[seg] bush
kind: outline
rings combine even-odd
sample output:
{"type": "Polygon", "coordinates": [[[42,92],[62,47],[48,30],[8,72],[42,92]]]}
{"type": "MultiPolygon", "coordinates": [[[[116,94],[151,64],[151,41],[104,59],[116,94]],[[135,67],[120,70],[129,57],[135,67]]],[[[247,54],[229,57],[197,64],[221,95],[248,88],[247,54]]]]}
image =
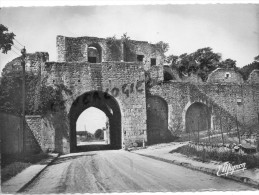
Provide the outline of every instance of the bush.
{"type": "Polygon", "coordinates": [[[233,164],[247,163],[246,164],[246,168],[259,168],[259,155],[257,154],[252,154],[254,155],[248,154],[241,154],[234,152],[230,151],[222,152],[218,152],[215,150],[207,151],[209,150],[197,150],[196,147],[194,147],[190,145],[186,145],[181,147],[180,147],[170,152],[170,153],[174,153],[174,152],[183,154],[187,156],[194,156],[198,158],[200,160],[204,162],[207,161],[212,160],[224,162],[228,161],[229,162],[233,164]]]}

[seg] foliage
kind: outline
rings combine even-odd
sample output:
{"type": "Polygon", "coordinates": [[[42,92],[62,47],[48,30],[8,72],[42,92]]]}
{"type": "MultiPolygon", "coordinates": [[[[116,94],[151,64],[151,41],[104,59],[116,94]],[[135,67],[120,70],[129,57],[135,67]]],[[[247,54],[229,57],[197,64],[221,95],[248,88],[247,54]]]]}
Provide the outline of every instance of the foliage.
{"type": "Polygon", "coordinates": [[[108,37],[107,40],[107,44],[111,51],[112,59],[115,60],[119,61],[121,56],[121,50],[120,52],[121,46],[120,40],[117,39],[115,35],[112,37],[108,37]]]}
{"type": "Polygon", "coordinates": [[[259,61],[255,61],[245,66],[240,69],[240,72],[243,76],[245,80],[247,80],[249,76],[249,75],[253,70],[258,69],[259,69],[259,61]]]}
{"type": "Polygon", "coordinates": [[[95,138],[100,140],[104,139],[104,131],[101,129],[97,129],[94,134],[95,138]]]}
{"type": "MultiPolygon", "coordinates": [[[[21,71],[16,71],[14,72],[8,73],[3,76],[1,80],[0,89],[0,110],[11,113],[16,114],[21,114],[22,108],[22,79],[23,79],[21,71]]],[[[34,107],[34,99],[38,77],[34,75],[30,72],[26,72],[25,76],[26,94],[26,109],[25,113],[27,114],[31,114],[35,111],[33,109],[34,107]]]]}
{"type": "Polygon", "coordinates": [[[126,44],[130,42],[130,37],[126,34],[128,33],[124,33],[121,37],[122,42],[126,44]]]}
{"type": "Polygon", "coordinates": [[[106,38],[107,42],[108,45],[118,47],[120,46],[118,40],[115,35],[112,37],[108,37],[106,38]]]}
{"type": "Polygon", "coordinates": [[[248,77],[251,72],[255,69],[259,69],[259,55],[255,57],[254,58],[255,61],[241,68],[236,67],[236,61],[229,58],[225,60],[221,61],[221,55],[213,52],[212,48],[208,47],[204,48],[201,48],[194,52],[189,54],[185,53],[178,56],[174,55],[170,55],[166,57],[165,62],[170,64],[172,68],[173,67],[177,68],[180,74],[180,76],[186,75],[190,75],[191,73],[195,73],[199,75],[202,79],[205,82],[207,78],[210,73],[217,68],[232,68],[241,74],[246,81],[248,77]]]}
{"type": "Polygon", "coordinates": [[[1,171],[1,176],[2,176],[1,178],[2,182],[6,181],[11,178],[18,174],[19,173],[23,170],[31,165],[31,163],[19,162],[15,162],[7,166],[3,169],[1,171]]]}
{"type": "Polygon", "coordinates": [[[15,36],[16,35],[12,32],[8,32],[8,28],[5,26],[1,24],[0,25],[0,50],[1,50],[3,54],[4,53],[6,54],[10,49],[11,51],[11,48],[13,44],[13,40],[15,36]]]}
{"type": "Polygon", "coordinates": [[[155,44],[158,50],[164,55],[169,49],[169,44],[162,41],[159,41],[159,42],[155,44]]]}
{"type": "Polygon", "coordinates": [[[46,114],[48,111],[57,112],[60,110],[61,110],[65,109],[63,97],[62,93],[63,89],[66,86],[62,85],[56,85],[54,89],[52,86],[50,86],[42,85],[40,92],[40,104],[38,109],[38,113],[41,114],[46,114]]]}
{"type": "Polygon", "coordinates": [[[228,151],[222,152],[218,152],[215,150],[208,151],[206,150],[197,150],[196,147],[194,147],[190,145],[186,145],[181,147],[180,147],[175,150],[174,150],[169,153],[173,153],[175,152],[183,154],[189,156],[194,156],[198,157],[198,159],[203,161],[213,160],[225,162],[228,161],[232,164],[235,164],[246,163],[246,168],[259,168],[259,163],[258,165],[259,159],[259,155],[253,154],[254,155],[240,154],[237,152],[228,151]]]}
{"type": "MultiPolygon", "coordinates": [[[[204,48],[202,48],[190,54],[185,53],[180,55],[180,56],[171,55],[167,57],[166,61],[179,70],[180,74],[180,76],[186,75],[190,75],[191,73],[195,73],[199,75],[202,79],[204,81],[206,80],[209,74],[219,66],[221,58],[221,55],[213,52],[212,48],[208,47],[204,48]]],[[[228,63],[233,62],[229,58],[224,64],[224,65],[228,63]]]]}
{"type": "MultiPolygon", "coordinates": [[[[64,109],[64,102],[62,96],[62,91],[68,92],[64,85],[58,85],[54,87],[42,85],[41,89],[36,89],[40,83],[39,77],[31,72],[25,72],[25,79],[26,93],[25,114],[27,115],[40,114],[44,114],[48,111],[52,111],[54,112],[60,109],[64,109]],[[37,104],[40,106],[36,109],[35,104],[37,104]],[[39,98],[36,103],[38,94],[39,92],[39,98]]],[[[14,71],[3,75],[1,79],[0,90],[0,110],[4,112],[20,115],[22,111],[22,71],[14,71]]]]}
{"type": "Polygon", "coordinates": [[[40,153],[38,154],[2,154],[1,169],[1,179],[3,183],[5,181],[16,175],[26,168],[40,161],[49,157],[49,155],[45,153],[40,153]]]}
{"type": "Polygon", "coordinates": [[[219,65],[220,68],[232,68],[236,69],[237,68],[236,65],[236,61],[233,60],[228,58],[228,59],[225,60],[220,62],[219,65]]]}

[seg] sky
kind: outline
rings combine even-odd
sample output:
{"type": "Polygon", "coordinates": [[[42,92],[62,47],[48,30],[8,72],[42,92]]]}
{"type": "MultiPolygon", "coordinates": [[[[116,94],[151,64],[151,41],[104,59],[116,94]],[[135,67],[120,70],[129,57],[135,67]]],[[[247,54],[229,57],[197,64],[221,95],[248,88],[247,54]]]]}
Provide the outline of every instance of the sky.
{"type": "Polygon", "coordinates": [[[85,131],[85,130],[93,134],[94,134],[97,129],[101,129],[104,127],[106,127],[106,121],[108,120],[105,114],[105,113],[98,109],[93,107],[91,107],[82,112],[81,114],[78,118],[76,124],[76,131],[85,131]]]}
{"type": "MultiPolygon", "coordinates": [[[[7,54],[0,54],[0,70],[1,72],[6,63],[19,56],[19,49],[25,46],[28,53],[39,51],[49,52],[50,61],[56,61],[56,35],[62,35],[71,37],[86,36],[91,36],[104,38],[116,35],[118,39],[124,32],[132,39],[146,41],[153,43],[161,41],[169,43],[170,48],[166,55],[172,54],[177,55],[185,53],[191,53],[203,47],[211,47],[214,52],[221,54],[223,59],[230,58],[237,61],[237,66],[241,67],[253,62],[253,58],[259,54],[259,4],[255,5],[251,4],[232,5],[220,4],[214,5],[207,4],[203,5],[133,5],[129,6],[121,5],[100,6],[34,7],[10,7],[0,9],[0,22],[9,28],[9,31],[14,32],[19,43],[15,42],[15,47],[7,54]]],[[[93,108],[89,108],[82,113],[77,121],[77,130],[87,130],[93,133],[96,129],[104,127],[107,119],[105,114],[100,110],[93,108]]]]}
{"type": "MultiPolygon", "coordinates": [[[[147,41],[153,43],[160,41],[169,42],[170,48],[166,55],[172,54],[177,55],[185,53],[190,53],[204,47],[211,47],[214,52],[221,54],[223,59],[230,58],[237,61],[237,66],[241,67],[253,62],[253,58],[259,54],[259,5],[248,4],[234,5],[221,4],[212,5],[206,4],[204,5],[136,5],[128,6],[124,5],[118,6],[113,5],[107,6],[34,7],[1,8],[0,12],[0,19],[1,23],[7,26],[10,30],[16,34],[16,38],[21,45],[15,42],[15,46],[19,49],[25,44],[28,53],[39,51],[49,52],[50,57],[50,61],[56,61],[56,36],[61,35],[73,37],[84,36],[92,36],[105,38],[115,35],[119,38],[125,31],[131,39],[147,41]]],[[[0,72],[7,62],[18,56],[19,52],[14,46],[12,51],[7,54],[0,54],[0,72]]]]}

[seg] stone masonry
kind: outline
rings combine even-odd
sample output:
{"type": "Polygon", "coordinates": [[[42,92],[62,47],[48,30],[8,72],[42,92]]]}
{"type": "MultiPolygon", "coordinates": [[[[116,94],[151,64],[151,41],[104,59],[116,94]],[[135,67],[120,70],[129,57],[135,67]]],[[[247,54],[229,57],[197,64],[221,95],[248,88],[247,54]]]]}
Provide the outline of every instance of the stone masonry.
{"type": "Polygon", "coordinates": [[[57,36],[57,46],[58,62],[48,62],[48,59],[38,65],[39,83],[38,91],[43,85],[54,88],[62,86],[62,98],[65,106],[54,110],[50,109],[44,116],[27,116],[28,124],[37,142],[43,151],[54,151],[64,153],[73,152],[75,147],[75,123],[80,114],[86,109],[92,106],[101,109],[109,119],[111,134],[115,138],[110,140],[122,148],[134,146],[141,146],[144,142],[150,144],[170,141],[170,135],[180,136],[196,128],[203,130],[218,131],[221,123],[224,129],[233,128],[237,125],[244,130],[258,123],[259,111],[259,83],[258,70],[254,70],[247,81],[244,81],[240,74],[232,69],[217,69],[209,75],[207,82],[202,82],[198,75],[193,75],[180,78],[176,69],[171,70],[168,66],[163,69],[164,62],[163,55],[155,45],[147,42],[130,40],[126,42],[122,40],[115,40],[112,44],[110,39],[91,37],[80,37],[76,38],[57,36]],[[164,81],[164,74],[168,74],[169,80],[164,81]]]}

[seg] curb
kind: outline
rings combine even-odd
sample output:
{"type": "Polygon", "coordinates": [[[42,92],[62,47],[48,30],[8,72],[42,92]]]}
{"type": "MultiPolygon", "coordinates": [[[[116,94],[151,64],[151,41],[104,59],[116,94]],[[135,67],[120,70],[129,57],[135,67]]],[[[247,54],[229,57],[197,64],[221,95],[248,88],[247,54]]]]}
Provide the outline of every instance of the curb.
{"type": "Polygon", "coordinates": [[[43,160],[39,162],[39,164],[43,162],[50,161],[34,176],[25,184],[15,193],[22,193],[22,191],[24,191],[37,177],[50,165],[60,156],[60,154],[56,154],[58,155],[50,157],[47,159],[43,160]]]}
{"type": "MultiPolygon", "coordinates": [[[[188,163],[181,162],[176,160],[170,160],[155,156],[144,154],[134,153],[136,154],[147,157],[157,160],[158,160],[169,163],[185,167],[193,170],[200,171],[204,173],[209,174],[215,176],[217,176],[217,170],[213,169],[206,168],[202,167],[193,166],[192,164],[188,163]]],[[[220,177],[222,177],[226,179],[228,179],[243,183],[244,184],[248,185],[255,188],[259,189],[259,182],[256,181],[246,177],[241,177],[234,175],[230,175],[226,176],[224,175],[220,177]]]]}

